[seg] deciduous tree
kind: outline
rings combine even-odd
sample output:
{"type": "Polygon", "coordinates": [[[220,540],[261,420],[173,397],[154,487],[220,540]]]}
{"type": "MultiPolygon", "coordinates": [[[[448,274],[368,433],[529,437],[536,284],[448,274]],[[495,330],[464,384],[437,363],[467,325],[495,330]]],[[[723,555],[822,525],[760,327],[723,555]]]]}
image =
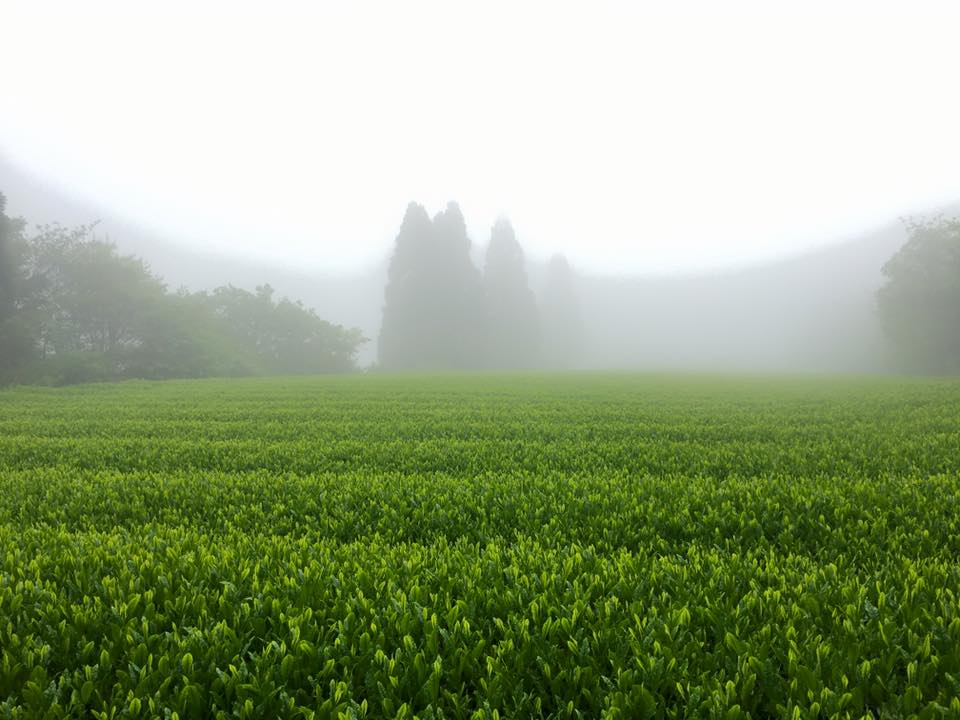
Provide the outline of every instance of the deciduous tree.
{"type": "Polygon", "coordinates": [[[882,268],[887,281],[877,294],[878,306],[884,329],[892,344],[898,365],[905,370],[937,374],[952,374],[960,372],[960,219],[937,218],[932,220],[907,223],[909,240],[882,268]]]}

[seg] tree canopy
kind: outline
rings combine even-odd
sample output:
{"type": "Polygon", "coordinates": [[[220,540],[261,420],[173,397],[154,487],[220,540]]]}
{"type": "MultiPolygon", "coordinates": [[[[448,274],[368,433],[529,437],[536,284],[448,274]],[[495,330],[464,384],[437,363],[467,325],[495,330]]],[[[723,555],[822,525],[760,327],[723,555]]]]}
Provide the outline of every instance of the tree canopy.
{"type": "Polygon", "coordinates": [[[422,206],[411,202],[401,223],[387,277],[379,345],[379,366],[386,370],[422,370],[480,368],[515,369],[549,366],[568,367],[576,366],[582,340],[580,314],[573,272],[564,257],[554,257],[547,269],[547,280],[542,301],[539,305],[527,278],[526,257],[510,222],[502,217],[491,228],[482,274],[471,261],[471,243],[460,207],[452,202],[431,220],[422,206]]]}
{"type": "Polygon", "coordinates": [[[891,341],[897,364],[904,370],[935,374],[952,374],[960,372],[960,219],[935,218],[930,220],[907,223],[908,241],[882,268],[887,281],[877,294],[878,307],[885,332],[891,341]]]}
{"type": "Polygon", "coordinates": [[[272,288],[265,284],[252,292],[229,286],[201,293],[170,292],[139,258],[120,254],[114,245],[94,238],[91,226],[70,229],[55,225],[38,228],[36,235],[27,238],[22,221],[8,219],[0,200],[0,381],[66,383],[125,378],[154,378],[260,374],[295,374],[339,372],[353,370],[357,351],[365,340],[359,332],[328,323],[297,301],[274,299],[272,288]]]}
{"type": "Polygon", "coordinates": [[[487,248],[483,275],[487,364],[495,368],[526,368],[536,366],[540,360],[540,325],[536,300],[528,283],[524,252],[509,221],[500,218],[492,227],[490,241],[487,248]]]}
{"type": "Polygon", "coordinates": [[[31,342],[27,329],[25,320],[20,311],[20,295],[22,282],[18,271],[23,251],[23,236],[24,222],[6,216],[6,197],[0,192],[0,382],[22,364],[29,355],[31,348],[31,342]]]}
{"type": "Polygon", "coordinates": [[[378,351],[380,366],[394,370],[460,369],[481,366],[482,293],[479,274],[470,258],[471,244],[461,210],[453,202],[431,220],[422,206],[412,202],[408,207],[399,231],[389,269],[378,351]]]}
{"type": "Polygon", "coordinates": [[[435,242],[432,223],[425,209],[419,204],[409,203],[395,242],[395,248],[389,268],[378,348],[379,364],[384,367],[395,369],[412,369],[428,364],[427,350],[433,342],[430,320],[432,293],[432,259],[435,242]]]}
{"type": "Polygon", "coordinates": [[[471,243],[461,209],[453,202],[431,220],[423,206],[411,202],[401,224],[389,268],[378,351],[380,368],[391,370],[463,369],[470,368],[530,368],[542,362],[540,322],[536,299],[528,284],[524,253],[508,220],[500,219],[492,228],[482,275],[471,259],[471,243]]]}

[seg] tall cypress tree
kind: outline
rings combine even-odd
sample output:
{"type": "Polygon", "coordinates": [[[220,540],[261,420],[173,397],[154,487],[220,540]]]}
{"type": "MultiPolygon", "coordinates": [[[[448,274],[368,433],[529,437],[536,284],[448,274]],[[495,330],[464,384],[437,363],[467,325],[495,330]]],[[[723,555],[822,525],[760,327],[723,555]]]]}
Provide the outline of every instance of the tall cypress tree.
{"type": "Polygon", "coordinates": [[[451,203],[431,221],[422,206],[411,202],[402,223],[389,268],[378,353],[381,367],[392,370],[469,368],[480,365],[482,307],[479,275],[470,258],[470,243],[462,213],[456,203],[451,203]]]}
{"type": "Polygon", "coordinates": [[[435,243],[433,226],[425,209],[419,204],[411,202],[408,206],[397,237],[389,268],[381,326],[378,343],[378,357],[380,365],[387,369],[413,369],[426,366],[426,350],[433,340],[429,332],[428,323],[431,310],[430,271],[435,243]]]}
{"type": "Polygon", "coordinates": [[[463,215],[458,205],[451,201],[444,210],[436,215],[433,222],[436,240],[435,264],[432,275],[435,282],[432,327],[436,340],[433,367],[458,369],[480,367],[482,363],[483,324],[482,289],[480,275],[470,256],[471,242],[468,236],[463,215]]]}
{"type": "Polygon", "coordinates": [[[486,336],[486,357],[488,365],[495,368],[523,368],[535,366],[539,360],[540,340],[539,318],[535,297],[528,284],[524,254],[510,222],[501,218],[492,226],[490,242],[487,248],[483,278],[486,336]]]}

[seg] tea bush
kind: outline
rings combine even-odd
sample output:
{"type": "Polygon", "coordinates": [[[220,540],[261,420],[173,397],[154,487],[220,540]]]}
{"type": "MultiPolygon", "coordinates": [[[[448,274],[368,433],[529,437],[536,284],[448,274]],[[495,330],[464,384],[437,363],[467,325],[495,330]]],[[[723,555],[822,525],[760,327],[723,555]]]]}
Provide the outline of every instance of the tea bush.
{"type": "Polygon", "coordinates": [[[960,717],[960,381],[903,379],[682,377],[622,374],[343,377],[105,384],[62,389],[14,388],[0,395],[0,717],[323,718],[960,717]]]}

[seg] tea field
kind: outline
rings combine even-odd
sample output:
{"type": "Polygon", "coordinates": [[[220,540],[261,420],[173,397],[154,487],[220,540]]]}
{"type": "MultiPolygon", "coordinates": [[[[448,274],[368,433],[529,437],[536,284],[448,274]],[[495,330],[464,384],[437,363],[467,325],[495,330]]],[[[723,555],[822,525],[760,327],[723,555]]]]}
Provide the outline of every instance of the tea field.
{"type": "Polygon", "coordinates": [[[960,381],[881,378],[743,378],[611,374],[368,376],[133,383],[0,390],[0,717],[11,718],[846,718],[960,718],[960,381]]]}

